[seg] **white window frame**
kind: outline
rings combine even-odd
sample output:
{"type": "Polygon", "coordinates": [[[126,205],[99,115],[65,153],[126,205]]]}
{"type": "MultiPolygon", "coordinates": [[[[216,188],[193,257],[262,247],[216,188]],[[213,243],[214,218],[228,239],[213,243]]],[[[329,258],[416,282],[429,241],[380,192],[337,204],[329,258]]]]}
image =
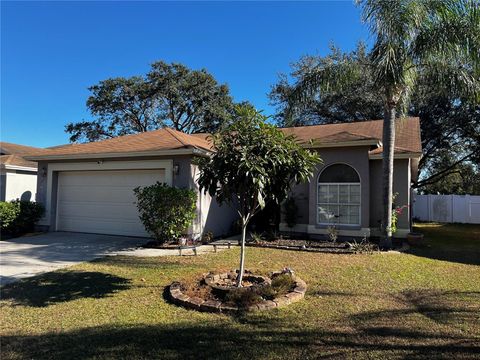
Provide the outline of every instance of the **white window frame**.
{"type": "MultiPolygon", "coordinates": [[[[356,227],[361,226],[362,222],[362,184],[360,175],[356,169],[352,166],[348,164],[342,163],[333,163],[325,167],[319,174],[317,178],[316,187],[316,197],[315,201],[316,207],[316,221],[317,225],[323,226],[327,226],[338,225],[348,227],[356,227]],[[320,185],[359,185],[359,204],[345,203],[324,203],[319,202],[319,189],[320,185]],[[357,224],[353,224],[341,223],[335,220],[339,218],[334,218],[334,222],[319,222],[319,207],[321,204],[324,205],[347,206],[358,205],[359,209],[359,220],[357,224]],[[341,164],[346,165],[352,168],[357,174],[359,181],[357,182],[333,182],[335,183],[320,182],[321,174],[331,166],[341,164]]],[[[350,198],[350,192],[349,195],[350,198]]]]}

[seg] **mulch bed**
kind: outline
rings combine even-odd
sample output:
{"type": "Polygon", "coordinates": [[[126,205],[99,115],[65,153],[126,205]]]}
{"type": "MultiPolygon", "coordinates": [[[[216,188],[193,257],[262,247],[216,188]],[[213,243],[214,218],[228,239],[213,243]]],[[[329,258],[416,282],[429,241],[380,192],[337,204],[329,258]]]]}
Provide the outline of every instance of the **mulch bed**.
{"type": "Polygon", "coordinates": [[[339,253],[352,254],[353,252],[349,247],[347,243],[343,242],[336,242],[336,243],[324,241],[295,240],[286,239],[279,239],[275,240],[258,242],[252,243],[254,242],[247,243],[247,246],[255,247],[268,248],[299,251],[316,252],[331,253],[339,253]]]}
{"type": "MultiPolygon", "coordinates": [[[[289,287],[282,292],[278,292],[270,298],[261,298],[243,305],[233,302],[228,297],[228,289],[220,295],[219,290],[211,284],[230,284],[232,279],[236,277],[236,272],[227,272],[218,274],[207,273],[200,279],[192,278],[183,283],[175,282],[170,285],[167,290],[167,294],[169,298],[173,303],[187,308],[205,312],[228,313],[233,313],[249,311],[262,311],[285,306],[303,299],[308,286],[303,280],[292,274],[288,284],[289,287]]],[[[271,277],[266,277],[252,274],[247,270],[245,274],[246,278],[251,277],[251,280],[246,279],[243,283],[245,287],[238,289],[231,287],[230,291],[240,290],[251,291],[255,291],[255,284],[247,284],[252,280],[259,283],[257,289],[261,289],[261,283],[268,279],[267,283],[269,284],[272,278],[280,275],[284,276],[284,272],[274,272],[271,277]]]]}

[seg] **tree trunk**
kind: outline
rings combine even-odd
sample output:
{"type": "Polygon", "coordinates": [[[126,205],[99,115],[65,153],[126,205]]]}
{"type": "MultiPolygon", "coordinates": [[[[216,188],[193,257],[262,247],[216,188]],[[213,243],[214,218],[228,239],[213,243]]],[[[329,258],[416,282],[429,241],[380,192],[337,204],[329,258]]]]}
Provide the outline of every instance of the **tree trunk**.
{"type": "Polygon", "coordinates": [[[246,233],[247,223],[246,219],[242,218],[242,231],[241,246],[240,265],[239,272],[237,278],[237,286],[238,288],[242,287],[242,281],[244,273],[245,252],[245,247],[246,233]]]}
{"type": "Polygon", "coordinates": [[[394,155],[395,133],[395,118],[396,114],[394,101],[387,100],[384,117],[383,132],[383,158],[382,181],[383,199],[382,238],[379,245],[383,248],[390,249],[392,246],[392,234],[391,230],[392,222],[393,183],[394,155]]]}

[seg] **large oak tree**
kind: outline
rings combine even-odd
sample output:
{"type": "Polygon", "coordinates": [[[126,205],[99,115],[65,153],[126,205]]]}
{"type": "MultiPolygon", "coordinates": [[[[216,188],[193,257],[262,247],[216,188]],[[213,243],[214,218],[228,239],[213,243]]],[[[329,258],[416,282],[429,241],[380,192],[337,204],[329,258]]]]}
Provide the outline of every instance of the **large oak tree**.
{"type": "Polygon", "coordinates": [[[106,79],[89,88],[91,94],[87,101],[87,106],[93,117],[92,120],[70,123],[66,127],[66,132],[71,134],[70,141],[75,142],[95,141],[129,134],[154,130],[167,126],[172,127],[177,130],[189,133],[198,132],[214,132],[232,115],[234,103],[229,93],[228,85],[220,84],[205,69],[197,70],[192,70],[181,64],[175,63],[170,64],[160,61],[152,64],[149,72],[144,76],[136,76],[128,78],[121,77],[106,79]]]}

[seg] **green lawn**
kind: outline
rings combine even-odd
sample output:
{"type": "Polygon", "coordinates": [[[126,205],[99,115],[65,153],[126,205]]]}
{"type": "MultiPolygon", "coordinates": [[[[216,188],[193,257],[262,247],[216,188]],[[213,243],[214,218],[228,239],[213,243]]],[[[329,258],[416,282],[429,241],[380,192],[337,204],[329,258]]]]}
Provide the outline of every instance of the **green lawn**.
{"type": "Polygon", "coordinates": [[[428,247],[411,250],[409,254],[339,255],[247,248],[247,268],[264,272],[281,269],[286,266],[293,268],[310,285],[305,299],[286,308],[235,317],[191,311],[170,304],[164,300],[163,291],[170,282],[215,269],[228,269],[237,265],[238,249],[198,257],[128,258],[108,258],[33,278],[2,289],[0,332],[2,339],[1,359],[47,358],[70,359],[95,358],[144,358],[180,359],[191,358],[304,359],[324,357],[362,359],[431,358],[480,358],[480,226],[446,226],[423,224],[417,229],[427,235],[428,247]]]}

